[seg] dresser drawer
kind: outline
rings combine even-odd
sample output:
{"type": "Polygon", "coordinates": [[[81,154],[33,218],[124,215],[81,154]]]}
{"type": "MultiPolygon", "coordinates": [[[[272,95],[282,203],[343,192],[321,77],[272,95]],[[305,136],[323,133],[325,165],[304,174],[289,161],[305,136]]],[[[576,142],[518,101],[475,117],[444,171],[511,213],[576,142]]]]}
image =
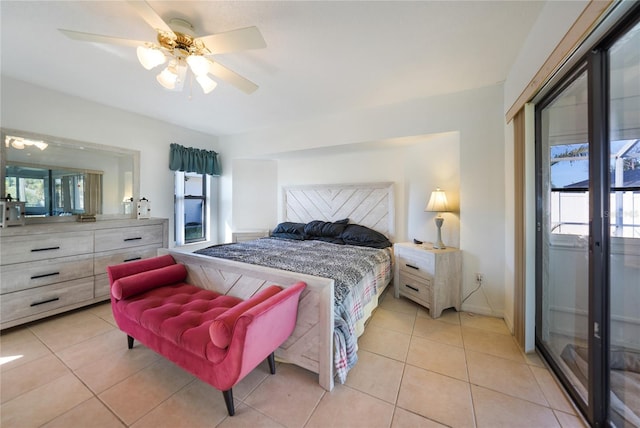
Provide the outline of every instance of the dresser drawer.
{"type": "Polygon", "coordinates": [[[3,237],[0,252],[0,263],[3,265],[41,260],[84,254],[93,253],[94,249],[92,231],[84,231],[82,232],[54,233],[38,235],[7,237],[3,237]]]}
{"type": "Polygon", "coordinates": [[[127,248],[156,244],[162,245],[163,241],[163,225],[149,225],[147,226],[138,226],[126,228],[104,229],[95,231],[95,251],[99,252],[127,248]]]}
{"type": "Polygon", "coordinates": [[[418,300],[423,304],[430,307],[431,306],[433,289],[431,280],[417,277],[408,274],[400,273],[398,286],[401,294],[418,300]]]}
{"type": "Polygon", "coordinates": [[[157,255],[157,250],[161,248],[161,244],[155,244],[146,246],[133,248],[125,250],[119,250],[97,253],[94,255],[94,268],[93,273],[96,275],[106,273],[106,266],[158,256],[157,255]]]}
{"type": "Polygon", "coordinates": [[[434,276],[435,269],[434,262],[434,258],[429,254],[415,255],[408,251],[404,251],[396,255],[396,262],[401,273],[404,272],[429,280],[434,276]]]}
{"type": "Polygon", "coordinates": [[[66,282],[49,285],[3,295],[0,304],[2,323],[34,315],[39,313],[60,308],[84,301],[93,299],[94,289],[94,279],[91,277],[66,282]]]}
{"type": "Polygon", "coordinates": [[[94,297],[97,299],[103,297],[106,299],[110,298],[110,287],[108,275],[106,273],[95,276],[94,289],[94,297]]]}
{"type": "Polygon", "coordinates": [[[41,260],[35,263],[22,263],[0,266],[0,275],[2,279],[0,287],[0,292],[3,294],[75,279],[93,276],[93,254],[56,258],[46,260],[41,260]]]}

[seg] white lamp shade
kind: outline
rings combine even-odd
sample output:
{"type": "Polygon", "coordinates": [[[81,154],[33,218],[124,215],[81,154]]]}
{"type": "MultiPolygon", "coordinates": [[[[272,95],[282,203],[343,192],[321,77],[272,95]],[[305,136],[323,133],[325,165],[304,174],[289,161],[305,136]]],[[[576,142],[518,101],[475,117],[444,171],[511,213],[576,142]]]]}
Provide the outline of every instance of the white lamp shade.
{"type": "Polygon", "coordinates": [[[174,71],[170,70],[170,67],[166,67],[161,73],[157,75],[157,81],[164,87],[171,90],[175,88],[176,82],[178,76],[174,71]]]}
{"type": "Polygon", "coordinates": [[[217,85],[217,83],[206,75],[201,75],[203,76],[197,76],[196,79],[202,88],[205,94],[209,94],[210,92],[214,90],[217,85]]]}
{"type": "Polygon", "coordinates": [[[431,196],[427,205],[424,211],[431,212],[445,212],[449,211],[448,203],[445,192],[438,188],[437,190],[432,192],[431,196]]]}
{"type": "Polygon", "coordinates": [[[209,61],[205,57],[198,55],[189,55],[186,60],[192,72],[198,77],[202,76],[206,76],[209,70],[209,61]]]}
{"type": "Polygon", "coordinates": [[[137,49],[137,55],[138,59],[141,64],[145,69],[150,70],[166,62],[166,57],[160,50],[143,46],[139,46],[137,49]]]}

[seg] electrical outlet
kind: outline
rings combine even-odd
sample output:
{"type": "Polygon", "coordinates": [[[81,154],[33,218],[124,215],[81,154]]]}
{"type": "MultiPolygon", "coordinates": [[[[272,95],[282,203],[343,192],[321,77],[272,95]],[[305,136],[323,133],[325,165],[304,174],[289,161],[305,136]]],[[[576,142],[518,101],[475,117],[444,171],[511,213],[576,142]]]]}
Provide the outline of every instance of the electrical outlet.
{"type": "Polygon", "coordinates": [[[476,273],[476,283],[482,284],[481,283],[483,282],[484,276],[482,273],[476,273]]]}

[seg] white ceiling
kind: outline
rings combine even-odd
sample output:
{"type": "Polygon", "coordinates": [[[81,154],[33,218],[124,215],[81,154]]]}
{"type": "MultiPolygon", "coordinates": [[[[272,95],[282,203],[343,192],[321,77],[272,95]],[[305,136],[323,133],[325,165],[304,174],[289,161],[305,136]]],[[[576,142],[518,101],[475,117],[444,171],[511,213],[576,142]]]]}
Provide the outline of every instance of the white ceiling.
{"type": "Polygon", "coordinates": [[[1,1],[0,5],[1,33],[1,72],[7,76],[214,135],[236,134],[337,113],[481,87],[503,82],[545,1],[421,1],[415,2],[352,1],[257,1],[149,1],[150,5],[164,19],[181,18],[193,23],[197,37],[255,25],[259,28],[268,48],[214,56],[216,60],[259,85],[258,90],[250,96],[223,82],[209,95],[204,95],[197,84],[190,90],[188,83],[182,93],[167,91],[155,81],[157,70],[147,71],[138,63],[134,48],[73,41],[58,32],[59,28],[140,40],[155,41],[155,32],[125,1],[1,1]]]}

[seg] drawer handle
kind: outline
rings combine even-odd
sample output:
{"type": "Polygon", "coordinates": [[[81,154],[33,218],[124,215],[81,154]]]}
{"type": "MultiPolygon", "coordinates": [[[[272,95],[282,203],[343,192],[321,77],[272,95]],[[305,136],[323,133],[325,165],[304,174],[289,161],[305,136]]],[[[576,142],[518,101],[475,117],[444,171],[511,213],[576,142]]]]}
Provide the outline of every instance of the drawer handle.
{"type": "Polygon", "coordinates": [[[59,299],[59,297],[55,297],[50,299],[38,302],[31,303],[30,307],[31,306],[32,307],[48,303],[56,301],[60,300],[59,299]]]}
{"type": "Polygon", "coordinates": [[[134,258],[129,258],[122,261],[124,262],[128,262],[137,260],[141,260],[143,258],[141,257],[132,257],[134,258]]]}
{"type": "Polygon", "coordinates": [[[43,251],[56,250],[60,249],[60,246],[56,246],[54,247],[50,247],[42,248],[32,249],[31,252],[38,252],[43,251]]]}
{"type": "Polygon", "coordinates": [[[417,267],[409,264],[405,264],[406,267],[417,270],[421,270],[417,267]]]}
{"type": "Polygon", "coordinates": [[[53,272],[51,273],[43,274],[31,276],[31,279],[37,279],[52,276],[58,275],[61,273],[59,272],[53,272]]]}
{"type": "Polygon", "coordinates": [[[418,288],[411,286],[407,284],[405,284],[405,288],[406,287],[414,291],[419,293],[420,290],[418,288]]]}
{"type": "Polygon", "coordinates": [[[142,240],[142,237],[135,237],[133,238],[125,238],[124,240],[125,242],[138,240],[142,240]]]}

